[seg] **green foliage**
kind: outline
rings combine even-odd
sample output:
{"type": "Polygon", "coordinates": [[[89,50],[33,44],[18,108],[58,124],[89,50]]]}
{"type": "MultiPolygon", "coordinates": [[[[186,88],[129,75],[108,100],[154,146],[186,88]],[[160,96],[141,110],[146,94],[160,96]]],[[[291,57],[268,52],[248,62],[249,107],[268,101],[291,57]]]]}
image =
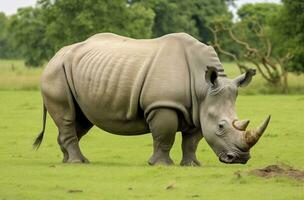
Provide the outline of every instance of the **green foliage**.
{"type": "Polygon", "coordinates": [[[267,51],[267,47],[265,45],[265,38],[269,39],[271,43],[272,47],[272,56],[280,56],[276,54],[276,41],[275,37],[272,37],[275,32],[273,32],[273,20],[277,17],[279,12],[282,8],[282,5],[273,3],[257,3],[255,4],[246,4],[239,9],[237,13],[241,21],[235,23],[235,28],[239,38],[247,42],[252,46],[264,52],[267,51]]]}
{"type": "Polygon", "coordinates": [[[6,51],[7,47],[6,32],[7,16],[6,18],[5,14],[0,12],[0,58],[6,58],[7,56],[6,51]]]}
{"type": "MultiPolygon", "coordinates": [[[[269,3],[257,3],[255,4],[246,4],[239,8],[237,13],[239,18],[239,20],[233,23],[230,19],[224,16],[214,18],[209,24],[210,27],[219,26],[220,29],[225,30],[231,29],[234,34],[238,39],[247,43],[252,47],[256,48],[263,52],[267,51],[267,47],[265,44],[265,38],[269,37],[271,44],[275,44],[275,40],[269,36],[273,34],[272,27],[272,22],[274,17],[278,15],[278,13],[283,6],[279,4],[269,3]]],[[[232,40],[228,33],[222,31],[218,33],[218,39],[223,49],[235,55],[239,58],[244,57],[244,53],[247,53],[244,50],[243,45],[241,45],[232,40]]],[[[223,53],[221,56],[224,60],[229,60],[232,58],[225,56],[223,53]]]]}
{"type": "Polygon", "coordinates": [[[42,0],[38,2],[42,7],[44,11],[45,23],[48,24],[46,32],[46,36],[56,50],[65,45],[81,41],[96,33],[105,32],[111,32],[127,36],[138,38],[147,38],[151,36],[151,27],[153,22],[154,14],[152,10],[137,4],[128,6],[125,0],[119,0],[109,1],[101,0],[97,1],[93,0],[89,0],[80,3],[78,0],[58,0],[54,2],[50,0],[42,0]]]}
{"type": "Polygon", "coordinates": [[[275,22],[275,30],[277,33],[276,37],[277,37],[280,43],[280,51],[289,51],[293,57],[288,64],[289,70],[297,72],[304,72],[304,11],[303,13],[304,7],[304,2],[300,0],[283,0],[284,7],[281,11],[279,16],[275,22]]]}
{"type": "Polygon", "coordinates": [[[193,35],[198,37],[198,31],[195,25],[195,21],[191,18],[191,14],[190,10],[191,8],[190,1],[180,1],[160,0],[144,0],[140,2],[146,6],[150,7],[154,10],[155,16],[153,30],[153,36],[156,37],[161,36],[168,33],[177,32],[186,32],[193,35]],[[180,8],[183,6],[183,9],[180,8]]]}
{"type": "Polygon", "coordinates": [[[206,25],[213,19],[220,16],[224,15],[230,20],[232,19],[232,15],[228,11],[226,1],[222,0],[193,0],[189,1],[165,0],[139,0],[131,2],[139,2],[143,4],[148,7],[151,7],[155,13],[153,32],[154,37],[162,36],[163,35],[174,32],[186,32],[197,38],[204,42],[209,42],[212,36],[206,25]]]}
{"type": "Polygon", "coordinates": [[[135,38],[150,38],[152,37],[152,33],[153,21],[155,14],[152,9],[146,7],[141,4],[133,4],[128,11],[129,13],[129,18],[130,22],[127,29],[125,31],[125,35],[128,36],[135,38]]]}
{"type": "MultiPolygon", "coordinates": [[[[246,4],[241,7],[237,12],[240,19],[240,21],[235,24],[237,34],[239,38],[244,40],[250,44],[251,46],[259,49],[263,51],[267,51],[267,47],[265,46],[264,41],[266,37],[270,40],[272,47],[272,56],[279,57],[283,55],[278,54],[277,47],[278,49],[278,42],[276,37],[273,36],[277,34],[273,29],[273,25],[274,21],[278,16],[283,6],[279,4],[271,3],[258,3],[254,4],[246,4]],[[262,28],[262,35],[256,33],[261,31],[262,28]]],[[[285,51],[281,53],[286,53],[285,51]]]]}
{"type": "MultiPolygon", "coordinates": [[[[62,47],[85,39],[96,33],[105,32],[111,32],[136,38],[150,38],[152,34],[152,30],[154,15],[153,10],[138,3],[132,4],[127,4],[126,0],[98,0],[100,1],[90,0],[83,1],[75,0],[39,0],[36,8],[25,8],[19,9],[17,13],[8,19],[7,33],[11,33],[9,37],[5,36],[0,32],[0,44],[7,42],[12,38],[11,44],[14,50],[18,49],[25,60],[26,65],[31,66],[40,66],[45,62],[52,57],[54,53],[62,47]]],[[[4,14],[0,14],[0,27],[7,21],[4,14]]],[[[1,45],[0,52],[1,57],[5,57],[2,47],[6,45],[1,45]]]]}
{"type": "Polygon", "coordinates": [[[273,3],[257,3],[255,4],[246,4],[239,8],[237,12],[238,15],[241,20],[248,19],[254,19],[262,25],[267,25],[271,24],[272,19],[276,16],[281,9],[282,7],[282,5],[273,3]]]}
{"type": "Polygon", "coordinates": [[[303,73],[304,71],[304,50],[303,46],[296,46],[300,43],[296,43],[296,45],[290,49],[290,50],[292,54],[292,60],[291,58],[289,65],[288,63],[289,70],[295,72],[299,73],[303,73]]]}
{"type": "Polygon", "coordinates": [[[97,33],[104,32],[112,32],[118,34],[135,38],[148,38],[161,36],[168,33],[177,32],[186,32],[207,43],[212,38],[206,25],[210,20],[220,15],[226,15],[230,21],[232,15],[228,13],[227,3],[232,3],[232,0],[195,0],[191,1],[163,0],[88,0],[84,1],[76,0],[39,0],[35,8],[27,8],[19,9],[16,14],[8,18],[3,14],[0,14],[0,27],[4,27],[0,33],[0,57],[6,58],[13,57],[7,52],[14,52],[25,59],[26,66],[40,66],[52,57],[54,53],[64,46],[81,41],[97,33]],[[8,51],[9,47],[14,51],[8,51]]]}
{"type": "Polygon", "coordinates": [[[11,33],[8,29],[9,19],[4,13],[0,12],[0,58],[20,58],[20,52],[19,48],[14,48],[13,41],[14,41],[11,33]]]}
{"type": "Polygon", "coordinates": [[[194,4],[193,8],[194,7],[193,11],[190,11],[193,13],[191,18],[195,20],[197,28],[198,28],[201,41],[208,43],[212,40],[212,35],[208,27],[209,22],[210,22],[215,19],[221,18],[225,18],[225,20],[229,23],[233,22],[232,21],[232,15],[228,10],[227,4],[225,3],[230,3],[234,1],[216,0],[192,0],[194,1],[190,1],[194,4]]]}
{"type": "Polygon", "coordinates": [[[10,32],[11,36],[14,40],[13,41],[14,49],[20,49],[22,55],[25,59],[26,65],[34,66],[38,66],[42,65],[45,60],[51,53],[50,49],[50,45],[45,37],[46,29],[47,24],[43,22],[43,11],[39,8],[26,7],[26,8],[19,9],[17,14],[12,16],[9,22],[8,32],[10,32]]]}

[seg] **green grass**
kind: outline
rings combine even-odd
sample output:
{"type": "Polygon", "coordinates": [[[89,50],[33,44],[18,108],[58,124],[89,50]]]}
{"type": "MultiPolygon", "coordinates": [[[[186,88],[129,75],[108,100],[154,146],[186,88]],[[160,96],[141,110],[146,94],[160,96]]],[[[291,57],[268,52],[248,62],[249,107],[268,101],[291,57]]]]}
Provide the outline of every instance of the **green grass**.
{"type": "Polygon", "coordinates": [[[0,90],[38,90],[39,88],[39,84],[40,76],[42,72],[42,68],[31,68],[25,67],[24,62],[21,60],[1,60],[0,58],[0,90]]]}
{"type": "MultiPolygon", "coordinates": [[[[303,124],[304,102],[304,95],[284,96],[280,95],[264,96],[239,96],[237,105],[238,115],[242,118],[250,118],[253,126],[261,122],[268,113],[272,113],[272,120],[268,129],[264,136],[252,150],[251,154],[252,158],[246,165],[227,165],[220,163],[205,141],[200,143],[198,150],[199,160],[203,163],[203,167],[197,168],[179,167],[178,165],[170,167],[152,167],[147,165],[147,160],[151,154],[152,148],[152,142],[151,135],[128,137],[117,136],[106,133],[100,129],[94,128],[83,139],[81,143],[82,150],[92,163],[88,165],[77,165],[61,164],[61,154],[56,141],[57,132],[55,126],[50,117],[48,117],[45,137],[40,149],[36,152],[31,149],[31,145],[35,136],[41,130],[42,112],[42,102],[39,91],[0,91],[0,200],[37,199],[165,199],[223,199],[227,200],[232,199],[265,199],[269,200],[304,199],[304,182],[285,178],[276,178],[266,179],[247,174],[249,170],[260,168],[273,164],[284,163],[300,169],[304,169],[303,148],[304,135],[301,128],[303,124]],[[241,171],[241,178],[235,175],[235,171],[241,171]],[[81,192],[72,193],[68,190],[81,190],[81,192]],[[173,185],[172,189],[166,190],[167,185],[173,185]]],[[[178,133],[176,141],[172,151],[172,157],[177,165],[181,158],[180,141],[181,137],[178,133]]]]}

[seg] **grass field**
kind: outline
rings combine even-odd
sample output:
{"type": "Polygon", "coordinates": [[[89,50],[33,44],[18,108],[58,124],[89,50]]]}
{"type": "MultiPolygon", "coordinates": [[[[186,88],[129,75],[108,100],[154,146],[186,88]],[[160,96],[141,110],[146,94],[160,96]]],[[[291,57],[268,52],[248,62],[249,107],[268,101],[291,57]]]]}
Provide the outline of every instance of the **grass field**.
{"type": "MultiPolygon", "coordinates": [[[[81,142],[82,151],[92,163],[88,165],[70,165],[61,163],[62,156],[56,141],[57,129],[49,116],[47,120],[47,126],[44,140],[40,149],[36,152],[32,150],[31,145],[42,126],[42,102],[38,88],[40,69],[25,70],[16,66],[12,73],[10,69],[11,62],[5,67],[0,63],[0,106],[0,200],[37,199],[159,199],[206,199],[210,200],[215,199],[278,200],[304,199],[304,181],[283,177],[276,177],[267,179],[255,176],[248,173],[252,169],[261,168],[274,164],[280,164],[289,165],[298,169],[304,170],[303,146],[304,136],[303,131],[304,95],[240,95],[237,102],[238,114],[240,118],[250,118],[252,122],[251,127],[260,123],[268,113],[272,114],[272,120],[266,133],[256,146],[251,151],[251,160],[245,165],[228,165],[220,163],[205,141],[201,142],[198,149],[198,158],[204,165],[198,168],[178,166],[181,156],[181,135],[177,134],[176,141],[171,154],[177,166],[165,167],[154,167],[148,166],[147,161],[152,151],[152,140],[151,135],[128,137],[117,136],[109,134],[97,128],[93,128],[81,142]],[[20,74],[16,73],[20,69],[20,74]]],[[[232,70],[228,72],[232,74],[236,73],[232,70]]]]}

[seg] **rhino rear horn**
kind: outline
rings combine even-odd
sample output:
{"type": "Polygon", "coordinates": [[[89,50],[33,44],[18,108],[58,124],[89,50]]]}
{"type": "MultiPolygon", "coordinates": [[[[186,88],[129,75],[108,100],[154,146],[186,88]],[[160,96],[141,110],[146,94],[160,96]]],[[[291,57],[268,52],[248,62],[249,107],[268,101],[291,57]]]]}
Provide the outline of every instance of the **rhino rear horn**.
{"type": "Polygon", "coordinates": [[[248,126],[250,122],[250,120],[246,120],[248,119],[244,120],[235,120],[233,123],[234,128],[236,128],[236,129],[241,131],[245,131],[248,126]]]}

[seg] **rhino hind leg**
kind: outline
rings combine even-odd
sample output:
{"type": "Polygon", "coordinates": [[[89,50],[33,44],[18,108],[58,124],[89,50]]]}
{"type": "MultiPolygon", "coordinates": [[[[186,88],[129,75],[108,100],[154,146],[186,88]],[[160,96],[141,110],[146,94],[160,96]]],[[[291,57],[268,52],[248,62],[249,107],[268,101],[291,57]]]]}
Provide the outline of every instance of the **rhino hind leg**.
{"type": "Polygon", "coordinates": [[[58,128],[59,132],[57,140],[61,150],[63,154],[63,162],[66,163],[87,163],[89,162],[87,158],[85,158],[81,152],[79,145],[79,140],[77,134],[78,133],[80,133],[77,123],[77,122],[73,116],[76,116],[73,114],[71,114],[75,111],[68,106],[64,106],[64,104],[60,103],[54,104],[56,103],[52,101],[51,106],[48,106],[48,110],[55,123],[58,128]]]}
{"type": "Polygon", "coordinates": [[[78,124],[77,120],[77,110],[75,102],[71,93],[68,86],[61,68],[60,67],[56,68],[56,66],[50,66],[48,71],[44,74],[42,85],[42,94],[44,103],[50,115],[54,121],[57,127],[59,132],[57,140],[61,150],[63,153],[63,162],[72,163],[87,163],[88,161],[82,154],[79,146],[79,142],[78,135],[81,136],[90,128],[83,130],[79,127],[89,127],[82,124],[78,124]]]}
{"type": "Polygon", "coordinates": [[[198,131],[188,132],[182,132],[182,160],[180,164],[182,166],[201,166],[200,162],[197,160],[196,155],[197,145],[198,147],[199,142],[203,137],[203,136],[200,130],[196,130],[198,131]]]}
{"type": "MultiPolygon", "coordinates": [[[[74,101],[76,117],[75,120],[75,129],[77,138],[79,143],[82,137],[92,128],[93,124],[88,120],[79,107],[76,101],[74,101]]],[[[60,138],[59,136],[61,135],[59,132],[58,138],[58,143],[60,146],[61,150],[63,153],[63,163],[73,162],[85,163],[89,163],[89,160],[84,156],[82,154],[79,149],[80,155],[80,159],[77,159],[73,161],[69,160],[69,156],[67,151],[64,147],[59,138],[60,138]]]]}
{"type": "Polygon", "coordinates": [[[150,131],[152,132],[153,142],[153,148],[154,148],[152,157],[149,159],[148,163],[151,165],[156,165],[160,164],[165,165],[170,165],[174,164],[170,156],[170,151],[175,139],[175,135],[178,128],[178,116],[175,110],[171,109],[163,108],[152,110],[149,114],[147,118],[147,122],[149,123],[150,131]]]}
{"type": "Polygon", "coordinates": [[[80,137],[84,135],[91,127],[90,125],[78,120],[77,119],[74,107],[70,104],[69,106],[62,102],[51,102],[51,107],[50,105],[48,109],[50,114],[58,128],[59,132],[57,140],[61,150],[63,154],[63,163],[89,163],[88,159],[83,156],[79,146],[79,141],[80,137]]]}
{"type": "MultiPolygon", "coordinates": [[[[78,143],[79,143],[82,137],[87,134],[87,132],[91,129],[93,125],[84,115],[81,110],[76,109],[77,111],[76,110],[75,128],[76,133],[78,141],[78,143]]],[[[65,163],[69,162],[68,159],[69,158],[68,153],[63,146],[60,141],[58,135],[58,143],[60,146],[61,150],[63,153],[63,162],[65,163]]],[[[79,162],[82,163],[89,163],[89,160],[81,154],[81,158],[79,162]]],[[[76,106],[76,101],[75,104],[76,106]]],[[[60,136],[60,133],[59,134],[60,136]]]]}
{"type": "Polygon", "coordinates": [[[63,154],[63,157],[62,162],[65,163],[67,162],[69,157],[68,154],[67,150],[64,148],[59,136],[61,135],[60,132],[58,134],[57,141],[63,154]]]}

